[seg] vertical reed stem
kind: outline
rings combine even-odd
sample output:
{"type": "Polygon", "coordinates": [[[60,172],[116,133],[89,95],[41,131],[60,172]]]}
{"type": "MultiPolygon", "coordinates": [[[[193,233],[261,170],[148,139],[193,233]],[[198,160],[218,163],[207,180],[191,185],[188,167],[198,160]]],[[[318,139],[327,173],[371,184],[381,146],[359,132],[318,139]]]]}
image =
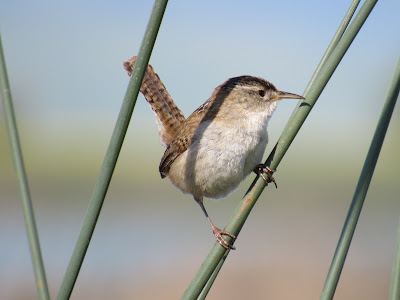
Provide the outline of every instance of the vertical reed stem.
{"type": "Polygon", "coordinates": [[[385,103],[365,161],[348,213],[337,246],[325,283],[320,299],[326,300],[333,298],[339,279],[351,242],[363,205],[373,174],[380,152],[386,133],[399,93],[400,87],[400,58],[397,67],[391,83],[385,103]]]}
{"type": "Polygon", "coordinates": [[[35,276],[37,291],[40,299],[49,299],[49,294],[43,261],[41,252],[40,245],[34,214],[27,178],[25,170],[21,147],[17,128],[17,124],[14,111],[10,87],[6,67],[5,59],[1,40],[0,36],[0,83],[6,124],[14,167],[17,174],[18,187],[20,192],[22,202],[22,206],[27,234],[29,242],[31,255],[35,276]]]}

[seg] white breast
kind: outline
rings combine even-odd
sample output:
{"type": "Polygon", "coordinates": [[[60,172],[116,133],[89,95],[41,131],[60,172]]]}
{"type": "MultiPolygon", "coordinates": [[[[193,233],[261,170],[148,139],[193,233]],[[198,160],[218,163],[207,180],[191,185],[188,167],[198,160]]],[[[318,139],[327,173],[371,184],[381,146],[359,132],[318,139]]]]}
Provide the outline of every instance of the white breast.
{"type": "Polygon", "coordinates": [[[198,135],[187,150],[178,157],[172,165],[170,171],[171,177],[174,178],[173,183],[184,192],[193,194],[195,196],[203,196],[211,198],[219,198],[224,197],[236,189],[240,182],[251,173],[255,166],[260,163],[266,147],[268,139],[266,130],[268,118],[265,114],[252,114],[250,118],[231,121],[236,123],[219,122],[215,120],[201,123],[197,131],[198,135]]]}

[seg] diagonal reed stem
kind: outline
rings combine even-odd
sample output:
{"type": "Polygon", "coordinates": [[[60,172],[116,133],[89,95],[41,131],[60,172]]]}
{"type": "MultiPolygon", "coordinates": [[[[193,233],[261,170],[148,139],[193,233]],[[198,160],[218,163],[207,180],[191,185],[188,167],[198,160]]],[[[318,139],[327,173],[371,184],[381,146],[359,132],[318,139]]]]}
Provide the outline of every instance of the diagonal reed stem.
{"type": "MultiPolygon", "coordinates": [[[[339,42],[342,37],[352,18],[361,0],[353,0],[341,23],[338,28],[322,58],[307,86],[304,93],[305,95],[313,85],[315,80],[319,75],[322,68],[325,64],[328,58],[331,54],[339,42]]],[[[301,103],[299,100],[299,105],[301,103]]]]}
{"type": "Polygon", "coordinates": [[[156,0],[149,21],[132,74],[116,124],[104,159],[102,167],[93,191],[80,234],[73,253],[61,287],[58,295],[58,299],[69,299],[71,294],[93,233],[112,177],[123,142],[130,120],[144,75],[148,63],[150,58],[166,7],[168,0],[156,0]]]}
{"type": "Polygon", "coordinates": [[[371,143],[355,192],[345,221],[342,231],[325,283],[320,299],[326,300],[333,298],[339,279],[351,242],[363,205],[373,174],[380,152],[385,136],[400,90],[400,58],[390,86],[386,100],[371,143]]]}
{"type": "Polygon", "coordinates": [[[15,171],[17,172],[18,185],[21,196],[23,213],[24,215],[26,229],[30,247],[31,257],[35,274],[36,284],[39,299],[50,299],[45,272],[36,225],[32,203],[21,149],[16,121],[9,82],[6,67],[5,59],[1,40],[0,36],[0,82],[5,118],[13,162],[15,171]]]}
{"type": "MultiPolygon", "coordinates": [[[[330,54],[326,56],[326,61],[322,66],[304,94],[305,100],[301,101],[288,122],[277,144],[266,162],[272,169],[276,169],[305,120],[314,105],[349,47],[359,31],[378,0],[367,0],[360,9],[352,22],[330,54]]],[[[195,276],[182,297],[182,299],[197,299],[210,278],[215,271],[218,272],[218,265],[222,266],[219,261],[230,252],[216,243],[209,253],[195,276]]],[[[240,202],[227,224],[225,230],[237,236],[260,195],[265,187],[264,181],[257,178],[250,188],[248,193],[244,199],[240,202]]]]}

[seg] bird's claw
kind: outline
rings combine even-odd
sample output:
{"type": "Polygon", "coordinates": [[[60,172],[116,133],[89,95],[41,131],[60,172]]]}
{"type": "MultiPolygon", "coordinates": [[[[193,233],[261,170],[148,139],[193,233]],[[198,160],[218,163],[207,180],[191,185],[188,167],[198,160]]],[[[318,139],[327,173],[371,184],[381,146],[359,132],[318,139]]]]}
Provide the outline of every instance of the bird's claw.
{"type": "Polygon", "coordinates": [[[273,176],[273,173],[277,171],[275,170],[270,169],[267,165],[263,164],[259,164],[255,167],[254,172],[261,177],[264,181],[267,186],[269,182],[273,182],[276,188],[277,188],[277,184],[273,176]],[[267,178],[264,174],[264,172],[267,176],[267,178]]]}
{"type": "Polygon", "coordinates": [[[226,249],[235,250],[236,248],[230,243],[223,238],[223,235],[227,236],[233,239],[234,241],[236,238],[237,237],[228,232],[215,227],[212,228],[213,233],[216,237],[218,242],[222,247],[226,249]]]}

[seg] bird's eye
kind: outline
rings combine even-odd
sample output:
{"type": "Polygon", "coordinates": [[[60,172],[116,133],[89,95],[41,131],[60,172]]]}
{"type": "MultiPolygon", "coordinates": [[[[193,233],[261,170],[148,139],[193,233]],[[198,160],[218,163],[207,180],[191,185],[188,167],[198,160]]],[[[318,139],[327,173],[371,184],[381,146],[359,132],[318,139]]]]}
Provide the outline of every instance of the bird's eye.
{"type": "Polygon", "coordinates": [[[263,90],[259,90],[258,93],[261,97],[264,97],[265,95],[265,91],[263,90]]]}

